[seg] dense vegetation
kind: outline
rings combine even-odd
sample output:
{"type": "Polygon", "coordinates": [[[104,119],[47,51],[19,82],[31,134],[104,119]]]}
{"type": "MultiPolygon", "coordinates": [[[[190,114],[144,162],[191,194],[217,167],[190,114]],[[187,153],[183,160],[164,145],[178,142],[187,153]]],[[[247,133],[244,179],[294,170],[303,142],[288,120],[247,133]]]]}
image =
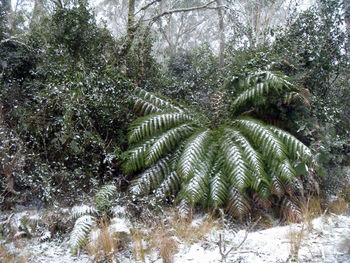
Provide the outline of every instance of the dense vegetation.
{"type": "MultiPolygon", "coordinates": [[[[131,201],[137,203],[149,198],[160,204],[183,201],[179,204],[214,208],[225,207],[231,215],[241,218],[254,210],[275,211],[277,216],[288,217],[293,213],[297,218],[298,202],[310,194],[342,194],[346,175],[345,168],[350,165],[350,104],[349,27],[349,5],[335,0],[320,0],[310,8],[290,15],[284,26],[261,29],[245,23],[227,11],[227,27],[233,26],[235,34],[222,37],[224,28],[219,26],[219,56],[209,41],[194,42],[190,32],[184,40],[173,43],[167,38],[169,46],[165,48],[158,44],[170,29],[170,24],[162,25],[161,19],[168,16],[170,22],[171,12],[157,13],[154,6],[163,1],[146,1],[139,11],[135,12],[135,1],[129,1],[125,33],[117,37],[104,23],[97,23],[95,14],[87,1],[36,1],[33,11],[13,12],[9,1],[0,0],[0,189],[2,210],[17,204],[35,203],[41,205],[57,202],[70,204],[89,195],[101,185],[110,182],[131,201]],[[135,15],[142,11],[151,13],[141,18],[135,15]],[[151,197],[137,197],[142,194],[151,194],[151,197]]],[[[192,6],[201,6],[195,13],[205,12],[206,1],[179,1],[177,8],[184,9],[185,15],[192,6]]],[[[218,12],[219,21],[223,22],[223,12],[218,12]]]]}

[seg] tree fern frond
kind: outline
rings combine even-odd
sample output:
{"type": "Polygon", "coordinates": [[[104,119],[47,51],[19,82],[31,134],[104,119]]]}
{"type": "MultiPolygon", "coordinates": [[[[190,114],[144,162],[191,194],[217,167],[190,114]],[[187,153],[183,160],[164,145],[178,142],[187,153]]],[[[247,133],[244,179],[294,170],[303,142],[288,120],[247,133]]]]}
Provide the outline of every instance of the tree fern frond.
{"type": "Polygon", "coordinates": [[[234,122],[239,128],[243,133],[243,134],[248,136],[252,139],[255,144],[261,148],[263,155],[267,156],[270,158],[277,158],[280,160],[284,160],[286,157],[286,153],[287,151],[285,146],[274,133],[270,131],[269,127],[264,124],[260,121],[249,118],[241,118],[234,122]]]}
{"type": "Polygon", "coordinates": [[[147,167],[146,163],[147,153],[148,155],[148,150],[152,145],[155,141],[156,139],[152,138],[144,142],[140,145],[134,147],[123,153],[123,157],[125,161],[122,163],[123,169],[126,173],[129,173],[146,168],[147,167]]]}
{"type": "Polygon", "coordinates": [[[156,196],[161,197],[166,197],[172,194],[176,194],[176,192],[180,189],[181,181],[180,176],[174,171],[172,171],[165,179],[160,185],[157,189],[156,194],[156,196]]]}
{"type": "Polygon", "coordinates": [[[71,211],[71,215],[69,217],[70,220],[76,220],[76,219],[85,215],[92,215],[97,214],[97,210],[94,207],[86,205],[77,205],[79,206],[74,206],[71,211]]]}
{"type": "Polygon", "coordinates": [[[285,193],[285,188],[284,183],[282,179],[276,176],[273,176],[271,180],[271,193],[275,195],[279,198],[281,198],[285,193]]]}
{"type": "Polygon", "coordinates": [[[254,101],[273,91],[278,94],[281,90],[291,90],[292,85],[283,74],[276,72],[263,71],[259,71],[253,75],[247,77],[244,83],[247,87],[244,91],[237,96],[233,102],[235,109],[238,109],[240,106],[245,105],[250,101],[254,101]]]}
{"type": "Polygon", "coordinates": [[[132,182],[130,188],[130,192],[135,195],[148,194],[160,184],[161,184],[165,177],[171,173],[169,172],[171,172],[169,168],[168,161],[169,157],[164,157],[164,158],[160,160],[149,168],[147,169],[132,182]]]}
{"type": "Polygon", "coordinates": [[[250,185],[251,174],[247,166],[247,163],[243,154],[240,148],[228,137],[224,136],[222,141],[220,144],[220,151],[223,155],[223,168],[225,173],[228,177],[228,181],[240,190],[249,187],[250,185]]]}
{"type": "Polygon", "coordinates": [[[243,194],[237,189],[234,186],[230,186],[227,199],[228,199],[227,211],[231,216],[239,218],[242,218],[249,213],[250,209],[251,209],[249,197],[244,194],[243,194]]]}
{"type": "Polygon", "coordinates": [[[238,143],[247,163],[248,167],[252,172],[252,178],[251,187],[255,190],[259,190],[259,185],[263,182],[268,185],[269,181],[266,171],[265,171],[263,159],[260,153],[254,149],[250,142],[246,139],[240,131],[234,128],[225,128],[224,130],[226,135],[233,139],[234,141],[238,143]]]}
{"type": "Polygon", "coordinates": [[[159,159],[167,152],[168,152],[178,144],[180,140],[186,136],[190,135],[194,130],[194,128],[190,125],[186,123],[185,123],[166,132],[158,137],[153,144],[148,150],[147,155],[148,153],[148,156],[146,160],[146,164],[149,166],[150,165],[159,159]]]}
{"type": "Polygon", "coordinates": [[[193,120],[193,117],[187,114],[176,112],[171,112],[165,113],[161,112],[163,113],[158,113],[149,115],[138,119],[131,124],[131,131],[128,137],[129,139],[129,143],[137,142],[147,137],[154,136],[171,128],[179,125],[187,121],[193,120]]]}
{"type": "Polygon", "coordinates": [[[210,196],[209,198],[211,202],[213,207],[216,208],[220,207],[224,205],[227,199],[228,189],[228,184],[227,179],[225,175],[221,169],[219,169],[220,165],[214,165],[213,168],[213,174],[211,178],[210,185],[210,196]]]}
{"type": "Polygon", "coordinates": [[[186,178],[186,181],[183,186],[183,191],[181,194],[184,198],[188,200],[192,205],[202,200],[206,193],[209,188],[210,176],[214,159],[216,154],[215,145],[212,144],[207,150],[206,154],[202,158],[198,160],[192,174],[191,178],[186,178]]]}
{"type": "Polygon", "coordinates": [[[276,127],[270,126],[269,129],[277,135],[287,148],[289,154],[295,161],[298,157],[299,158],[304,161],[309,161],[311,157],[311,150],[291,134],[276,127]]]}
{"type": "Polygon", "coordinates": [[[295,178],[296,174],[295,170],[294,169],[287,158],[282,161],[277,161],[273,160],[272,163],[272,169],[277,175],[279,177],[290,182],[295,178]]]}
{"type": "Polygon", "coordinates": [[[76,220],[73,230],[70,236],[70,240],[71,252],[74,256],[81,245],[82,246],[86,241],[86,239],[91,230],[91,229],[95,223],[94,218],[93,216],[89,215],[85,215],[81,217],[76,220]]]}
{"type": "Polygon", "coordinates": [[[134,92],[135,100],[134,110],[138,113],[144,115],[150,114],[151,113],[160,112],[166,110],[172,110],[180,112],[184,111],[179,107],[178,107],[167,101],[156,96],[155,95],[140,88],[136,88],[134,92]]]}
{"type": "Polygon", "coordinates": [[[103,186],[102,186],[98,192],[96,193],[95,198],[96,207],[99,212],[105,212],[110,209],[111,205],[111,198],[115,193],[117,189],[116,186],[115,186],[111,184],[107,184],[103,186]]]}
{"type": "Polygon", "coordinates": [[[181,199],[181,200],[178,207],[179,209],[179,214],[181,218],[190,218],[191,214],[192,207],[190,203],[187,199],[181,199]]]}
{"type": "Polygon", "coordinates": [[[203,159],[203,156],[205,156],[207,149],[208,143],[211,140],[210,129],[205,129],[207,130],[197,132],[190,137],[187,141],[181,156],[178,162],[177,169],[181,177],[185,179],[189,177],[194,170],[196,164],[199,159],[203,159]]]}

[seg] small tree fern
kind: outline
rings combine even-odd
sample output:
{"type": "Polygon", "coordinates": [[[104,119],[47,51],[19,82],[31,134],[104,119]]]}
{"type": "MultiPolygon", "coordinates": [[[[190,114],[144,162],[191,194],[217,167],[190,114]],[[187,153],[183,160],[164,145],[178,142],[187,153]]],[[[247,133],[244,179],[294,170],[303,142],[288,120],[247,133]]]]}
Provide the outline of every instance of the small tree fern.
{"type": "Polygon", "coordinates": [[[135,195],[154,193],[163,197],[175,194],[183,207],[190,206],[197,204],[207,205],[214,208],[225,207],[230,215],[241,218],[249,213],[253,201],[258,203],[271,204],[274,199],[282,200],[286,195],[292,195],[288,187],[294,184],[297,175],[294,166],[296,162],[309,163],[311,153],[309,149],[292,135],[276,127],[270,126],[256,119],[252,118],[249,114],[255,106],[266,102],[267,95],[296,92],[294,87],[283,74],[264,71],[255,73],[245,79],[233,79],[232,83],[235,96],[231,106],[233,118],[224,120],[220,125],[213,124],[209,118],[182,106],[177,105],[139,88],[135,89],[135,111],[142,116],[131,124],[129,136],[129,143],[133,145],[125,154],[124,168],[126,172],[137,174],[130,187],[131,193],[135,195]]]}
{"type": "Polygon", "coordinates": [[[85,243],[90,233],[92,228],[98,224],[98,219],[102,218],[109,215],[111,211],[110,210],[112,206],[111,198],[116,191],[116,186],[109,184],[102,186],[95,196],[94,201],[95,205],[93,206],[82,205],[73,207],[72,212],[70,219],[75,220],[75,224],[71,234],[70,239],[71,253],[76,254],[77,250],[85,243]]]}

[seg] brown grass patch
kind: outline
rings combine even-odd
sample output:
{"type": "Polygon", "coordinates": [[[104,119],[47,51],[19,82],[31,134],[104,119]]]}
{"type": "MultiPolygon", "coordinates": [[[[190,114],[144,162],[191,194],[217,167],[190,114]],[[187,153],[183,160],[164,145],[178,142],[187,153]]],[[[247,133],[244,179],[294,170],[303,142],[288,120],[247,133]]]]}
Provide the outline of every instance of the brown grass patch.
{"type": "Polygon", "coordinates": [[[108,230],[109,224],[105,222],[100,225],[102,226],[96,231],[98,231],[98,235],[96,239],[91,241],[87,243],[86,247],[85,247],[88,253],[94,260],[94,262],[105,261],[103,260],[111,261],[115,260],[118,249],[119,240],[117,234],[113,234],[108,230]]]}

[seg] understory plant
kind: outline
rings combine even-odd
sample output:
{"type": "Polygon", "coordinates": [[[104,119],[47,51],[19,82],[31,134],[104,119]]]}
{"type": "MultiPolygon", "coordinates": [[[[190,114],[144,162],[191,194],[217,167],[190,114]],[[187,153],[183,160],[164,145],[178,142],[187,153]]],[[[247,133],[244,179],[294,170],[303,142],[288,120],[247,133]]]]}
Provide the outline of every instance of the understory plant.
{"type": "Polygon", "coordinates": [[[135,196],[152,193],[161,198],[175,196],[183,212],[188,212],[194,205],[199,204],[205,207],[217,208],[224,207],[229,214],[237,218],[243,218],[255,207],[267,210],[271,208],[282,207],[289,211],[297,213],[298,209],[294,197],[302,192],[302,183],[296,168],[300,163],[306,172],[310,162],[311,152],[306,146],[291,134],[277,127],[268,125],[253,117],[255,108],[268,102],[271,95],[289,98],[297,94],[297,88],[293,86],[286,76],[277,72],[259,71],[249,74],[245,79],[233,78],[231,90],[233,97],[227,117],[220,119],[216,113],[213,120],[201,113],[157,96],[139,88],[134,91],[135,111],[141,116],[132,123],[128,137],[131,147],[125,154],[124,171],[136,176],[130,187],[131,194],[135,196]]]}
{"type": "Polygon", "coordinates": [[[71,220],[76,220],[74,227],[71,233],[70,238],[71,253],[74,255],[81,246],[85,244],[90,233],[93,227],[98,226],[103,223],[110,217],[111,213],[112,202],[111,197],[115,194],[116,190],[115,186],[111,184],[107,184],[102,186],[96,194],[94,198],[94,205],[90,206],[86,205],[77,206],[73,207],[71,216],[71,220]]]}

